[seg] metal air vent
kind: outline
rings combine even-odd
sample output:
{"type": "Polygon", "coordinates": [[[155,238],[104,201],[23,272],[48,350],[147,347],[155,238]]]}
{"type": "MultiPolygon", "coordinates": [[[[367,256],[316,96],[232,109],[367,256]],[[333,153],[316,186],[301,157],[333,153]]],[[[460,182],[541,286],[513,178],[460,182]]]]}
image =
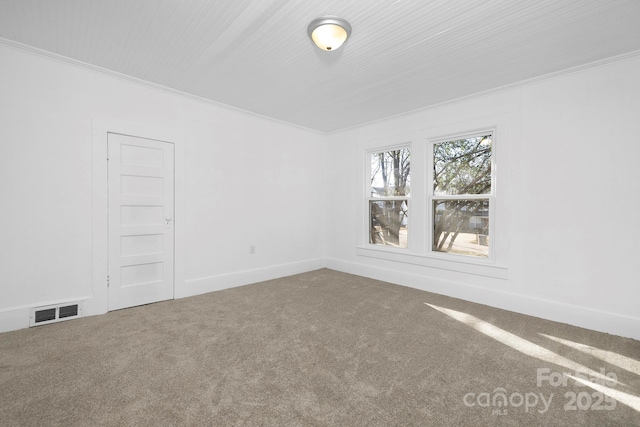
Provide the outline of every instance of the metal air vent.
{"type": "Polygon", "coordinates": [[[76,318],[81,316],[81,302],[73,302],[32,308],[30,318],[30,326],[35,326],[45,324],[53,323],[65,320],[76,318]]]}

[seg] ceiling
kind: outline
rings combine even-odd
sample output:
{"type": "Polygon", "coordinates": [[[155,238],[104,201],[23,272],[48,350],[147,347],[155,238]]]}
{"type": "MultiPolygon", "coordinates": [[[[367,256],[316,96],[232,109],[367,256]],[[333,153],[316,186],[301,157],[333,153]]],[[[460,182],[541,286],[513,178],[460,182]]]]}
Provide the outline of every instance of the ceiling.
{"type": "Polygon", "coordinates": [[[338,0],[334,1],[272,0],[0,0],[0,37],[10,44],[16,42],[206,99],[307,128],[328,132],[358,125],[610,58],[640,51],[640,0],[338,0]],[[307,36],[307,23],[322,15],[336,15],[349,20],[353,29],[351,38],[338,51],[324,52],[315,47],[307,36]]]}

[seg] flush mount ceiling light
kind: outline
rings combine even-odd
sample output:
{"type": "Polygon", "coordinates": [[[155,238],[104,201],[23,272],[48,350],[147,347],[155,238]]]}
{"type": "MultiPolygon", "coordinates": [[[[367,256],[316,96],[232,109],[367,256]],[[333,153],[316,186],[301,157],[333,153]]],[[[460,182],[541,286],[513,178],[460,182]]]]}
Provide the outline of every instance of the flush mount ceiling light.
{"type": "Polygon", "coordinates": [[[344,43],[351,33],[351,25],[345,20],[341,18],[330,16],[326,16],[313,20],[308,27],[308,32],[309,36],[320,49],[327,51],[337,50],[344,43]]]}

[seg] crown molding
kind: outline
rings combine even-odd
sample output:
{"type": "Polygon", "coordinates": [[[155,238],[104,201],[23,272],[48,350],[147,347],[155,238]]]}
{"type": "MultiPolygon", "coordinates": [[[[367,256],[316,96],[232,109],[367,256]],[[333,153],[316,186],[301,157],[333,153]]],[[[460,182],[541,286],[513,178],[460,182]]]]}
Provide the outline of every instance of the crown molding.
{"type": "Polygon", "coordinates": [[[0,44],[14,49],[94,72],[121,80],[197,101],[212,106],[249,115],[255,117],[296,128],[319,135],[332,135],[356,129],[373,124],[395,119],[400,117],[419,113],[459,102],[494,94],[576,73],[637,57],[640,57],[640,50],[633,51],[561,70],[468,95],[406,111],[389,116],[326,132],[292,123],[236,107],[186,92],[175,89],[74,59],[42,49],[0,37],[0,44]]]}
{"type": "Polygon", "coordinates": [[[179,96],[219,108],[249,115],[258,118],[296,128],[319,135],[326,135],[326,133],[321,131],[303,126],[236,107],[186,92],[175,89],[122,73],[98,66],[81,61],[15,41],[0,37],[0,44],[12,49],[27,53],[54,61],[114,78],[127,82],[179,96]]]}
{"type": "Polygon", "coordinates": [[[640,50],[629,52],[580,65],[512,83],[483,91],[478,92],[449,100],[432,104],[426,106],[358,124],[328,132],[329,135],[336,134],[347,131],[352,131],[366,126],[396,119],[402,117],[417,114],[445,106],[482,97],[504,92],[510,90],[520,88],[565,76],[605,66],[612,63],[620,62],[638,57],[640,57],[640,50]]]}

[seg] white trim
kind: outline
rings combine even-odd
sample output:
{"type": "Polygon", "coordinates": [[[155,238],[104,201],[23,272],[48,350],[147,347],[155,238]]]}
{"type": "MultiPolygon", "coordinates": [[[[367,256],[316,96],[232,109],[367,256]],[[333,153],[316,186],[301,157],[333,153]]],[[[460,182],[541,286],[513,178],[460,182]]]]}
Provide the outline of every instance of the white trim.
{"type": "Polygon", "coordinates": [[[17,306],[7,307],[9,308],[0,309],[0,314],[2,313],[14,311],[18,310],[29,309],[33,307],[39,307],[55,305],[63,305],[76,303],[80,301],[90,300],[91,296],[81,296],[83,297],[70,298],[51,300],[42,302],[38,302],[31,304],[25,304],[17,306]]]}
{"type": "Polygon", "coordinates": [[[363,122],[330,131],[321,131],[317,129],[307,127],[243,109],[151,82],[84,62],[25,44],[1,37],[0,44],[10,48],[101,74],[139,85],[153,88],[228,110],[239,112],[270,121],[291,126],[320,135],[330,135],[352,130],[409,115],[416,114],[460,102],[503,92],[550,80],[570,74],[605,66],[611,63],[619,62],[640,56],[640,50],[625,53],[539,76],[487,90],[425,106],[376,119],[363,122]]]}
{"type": "MultiPolygon", "coordinates": [[[[360,234],[356,246],[356,255],[379,259],[501,279],[508,279],[508,252],[506,248],[508,241],[508,222],[506,210],[508,193],[508,158],[507,147],[510,142],[509,137],[511,124],[508,113],[499,113],[482,117],[469,119],[436,127],[428,127],[412,131],[410,135],[391,136],[360,141],[358,147],[358,155],[363,156],[360,165],[363,169],[360,174],[363,181],[359,183],[362,199],[358,207],[358,216],[362,221],[358,228],[360,234]],[[489,258],[476,257],[436,252],[432,251],[432,225],[429,220],[431,216],[432,188],[433,148],[434,144],[450,140],[480,135],[478,134],[491,134],[493,138],[492,145],[492,194],[463,197],[489,199],[490,218],[490,239],[489,258]],[[368,201],[384,198],[370,198],[370,183],[370,154],[407,146],[411,149],[411,181],[408,248],[399,248],[370,244],[369,239],[368,201]],[[391,144],[389,140],[403,140],[408,142],[391,144]],[[504,176],[497,178],[499,164],[504,176]],[[497,143],[499,133],[501,143],[497,143]],[[500,223],[499,231],[495,226],[500,223]]],[[[447,199],[449,196],[436,196],[435,199],[447,199]]]]}
{"type": "Polygon", "coordinates": [[[251,284],[311,271],[326,267],[324,258],[316,258],[307,260],[241,271],[187,280],[184,287],[177,288],[176,298],[182,298],[251,284]]]}
{"type": "Polygon", "coordinates": [[[437,109],[458,103],[467,101],[526,87],[532,85],[562,77],[571,74],[581,72],[638,57],[640,57],[640,50],[629,52],[561,70],[538,76],[483,91],[478,92],[425,106],[376,119],[364,122],[327,132],[325,133],[328,135],[336,134],[353,130],[357,130],[364,127],[370,126],[437,109]]]}
{"type": "Polygon", "coordinates": [[[478,137],[478,135],[482,135],[491,134],[493,138],[495,138],[496,132],[496,126],[494,125],[471,130],[467,131],[456,132],[450,133],[443,135],[428,138],[428,142],[433,145],[448,142],[454,140],[458,140],[478,137]]]}
{"type": "MultiPolygon", "coordinates": [[[[178,279],[178,251],[176,242],[176,275],[175,298],[177,299],[261,282],[316,270],[327,267],[325,258],[318,258],[248,270],[188,280],[178,279]],[[182,284],[178,287],[178,280],[182,280],[182,284]]],[[[99,287],[92,297],[88,296],[73,299],[53,300],[36,304],[38,308],[63,305],[80,302],[82,303],[82,316],[69,317],[72,319],[107,313],[107,301],[101,299],[102,294],[106,295],[106,282],[104,288],[105,292],[99,292],[103,285],[98,281],[97,286],[99,287]]],[[[0,333],[28,328],[30,324],[30,318],[33,305],[25,305],[0,309],[0,333]]],[[[95,247],[94,249],[94,263],[100,267],[102,263],[95,259],[95,247]]],[[[44,324],[54,322],[42,322],[37,325],[44,324]]],[[[102,231],[102,226],[97,229],[102,231]]],[[[108,255],[104,250],[104,256],[108,255]]],[[[103,230],[106,232],[106,225],[103,230]]]]}
{"type": "Polygon", "coordinates": [[[28,328],[29,327],[30,307],[21,307],[19,308],[10,308],[0,311],[0,333],[13,331],[16,330],[28,328]]]}
{"type": "Polygon", "coordinates": [[[176,89],[101,67],[45,50],[11,40],[0,37],[0,45],[4,45],[10,48],[52,60],[86,70],[118,79],[127,82],[146,87],[151,88],[197,101],[205,104],[248,115],[281,124],[312,132],[318,135],[325,135],[326,132],[289,122],[262,114],[243,109],[176,89]]]}
{"type": "MultiPolygon", "coordinates": [[[[634,317],[577,305],[476,286],[471,286],[455,281],[439,280],[435,278],[330,258],[319,258],[299,262],[190,280],[184,287],[176,288],[176,299],[254,283],[325,268],[404,286],[515,312],[586,328],[597,331],[640,340],[640,317],[634,317]]],[[[0,332],[7,332],[28,327],[30,307],[22,306],[0,310],[0,332]]]]}
{"type": "Polygon", "coordinates": [[[387,260],[402,263],[416,265],[474,275],[489,277],[506,280],[508,279],[508,269],[497,265],[485,258],[476,258],[454,254],[442,254],[432,253],[428,255],[416,253],[403,252],[399,249],[392,249],[384,247],[376,247],[372,244],[365,247],[357,247],[356,250],[357,255],[372,258],[387,260]]]}
{"type": "Polygon", "coordinates": [[[636,339],[640,339],[640,317],[622,315],[612,312],[556,301],[476,286],[470,286],[460,282],[436,279],[432,277],[424,276],[357,263],[330,258],[326,260],[327,268],[347,273],[447,296],[506,310],[598,331],[636,339]]]}
{"type": "MultiPolygon", "coordinates": [[[[61,299],[39,302],[32,304],[16,306],[0,309],[0,333],[27,328],[30,326],[30,321],[31,311],[33,307],[59,306],[70,305],[76,303],[81,303],[84,310],[84,303],[92,297],[89,296],[81,296],[83,297],[61,299]]],[[[78,316],[70,317],[70,319],[78,318],[82,316],[78,316]]]]}
{"type": "MultiPolygon", "coordinates": [[[[382,201],[406,201],[407,206],[409,213],[407,217],[407,248],[397,247],[397,251],[412,251],[412,245],[411,230],[413,229],[411,209],[413,205],[411,195],[411,189],[409,195],[401,196],[381,196],[373,197],[371,194],[371,155],[404,149],[408,149],[410,157],[413,155],[413,141],[409,140],[402,143],[386,145],[379,147],[375,147],[365,150],[364,161],[365,185],[363,186],[365,207],[363,214],[363,234],[361,244],[375,248],[393,248],[393,246],[379,245],[374,243],[370,243],[370,210],[371,202],[382,201]]],[[[410,174],[410,183],[412,182],[410,174]]]]}
{"type": "Polygon", "coordinates": [[[492,263],[496,261],[494,246],[496,231],[495,213],[496,209],[496,177],[498,169],[496,165],[497,139],[497,125],[476,130],[460,132],[433,138],[428,138],[427,145],[426,172],[428,170],[426,188],[426,204],[425,209],[427,228],[426,255],[432,257],[455,257],[450,259],[457,262],[456,257],[474,260],[486,260],[492,263]],[[485,194],[434,195],[434,188],[434,145],[452,141],[477,137],[480,135],[491,135],[491,193],[485,194]],[[443,201],[454,200],[487,200],[489,204],[489,252],[486,258],[433,251],[433,228],[434,222],[433,201],[443,201]]]}
{"type": "Polygon", "coordinates": [[[108,312],[107,267],[108,254],[107,249],[108,236],[107,231],[107,163],[108,133],[116,133],[169,142],[174,143],[175,153],[174,161],[175,165],[174,244],[174,292],[185,284],[185,240],[186,236],[185,209],[184,199],[185,195],[185,148],[182,133],[175,129],[151,123],[132,123],[106,118],[92,117],[92,187],[93,201],[92,205],[93,239],[92,298],[86,301],[84,305],[84,315],[102,314],[108,312]]]}

